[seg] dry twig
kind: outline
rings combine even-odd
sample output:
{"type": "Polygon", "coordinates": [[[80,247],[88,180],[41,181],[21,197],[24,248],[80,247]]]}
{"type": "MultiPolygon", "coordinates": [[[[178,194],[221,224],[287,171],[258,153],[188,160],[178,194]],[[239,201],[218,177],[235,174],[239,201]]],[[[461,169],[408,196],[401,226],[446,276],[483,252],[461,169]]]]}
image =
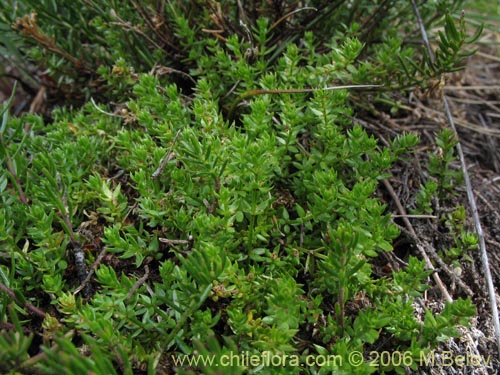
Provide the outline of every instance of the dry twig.
{"type": "Polygon", "coordinates": [[[24,307],[29,311],[35,315],[36,315],[42,319],[45,319],[46,313],[40,309],[28,302],[22,303],[16,296],[14,291],[10,289],[5,285],[1,282],[0,283],[0,290],[7,294],[9,298],[16,302],[20,306],[24,308],[24,307]]]}
{"type": "MultiPolygon", "coordinates": [[[[433,265],[415,231],[407,216],[406,212],[392,186],[387,179],[382,180],[384,185],[388,191],[396,205],[399,213],[400,213],[403,221],[408,231],[415,243],[420,253],[426,264],[427,268],[431,270],[436,271],[433,265]]],[[[433,272],[432,276],[436,284],[447,301],[451,302],[452,299],[445,285],[444,285],[437,272],[433,272]]]]}
{"type": "Polygon", "coordinates": [[[103,248],[97,258],[91,266],[90,269],[85,278],[81,283],[79,287],[72,293],[76,295],[83,289],[86,288],[87,285],[95,271],[95,270],[99,265],[104,257],[107,253],[106,248],[103,248]]]}
{"type": "Polygon", "coordinates": [[[154,179],[158,178],[164,168],[165,168],[166,164],[176,155],[173,153],[173,149],[175,144],[176,143],[181,131],[181,129],[179,129],[175,135],[174,140],[173,138],[172,144],[169,151],[167,153],[161,160],[159,165],[157,169],[153,172],[152,177],[154,179]]]}
{"type": "Polygon", "coordinates": [[[136,282],[130,290],[127,295],[125,301],[128,301],[132,296],[139,288],[142,284],[143,285],[149,276],[149,266],[147,265],[145,265],[144,269],[145,271],[143,276],[136,281],[136,282]]]}

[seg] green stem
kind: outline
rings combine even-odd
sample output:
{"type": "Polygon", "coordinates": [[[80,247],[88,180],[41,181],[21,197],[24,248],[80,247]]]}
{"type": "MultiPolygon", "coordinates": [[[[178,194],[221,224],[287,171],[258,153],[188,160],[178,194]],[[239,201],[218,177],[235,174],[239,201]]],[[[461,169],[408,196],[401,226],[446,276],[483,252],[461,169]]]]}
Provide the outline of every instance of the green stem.
{"type": "Polygon", "coordinates": [[[201,307],[207,298],[213,286],[211,282],[204,290],[200,297],[198,301],[193,300],[189,308],[184,312],[174,328],[166,338],[165,341],[168,347],[180,330],[185,324],[188,318],[193,315],[193,313],[201,307]]]}

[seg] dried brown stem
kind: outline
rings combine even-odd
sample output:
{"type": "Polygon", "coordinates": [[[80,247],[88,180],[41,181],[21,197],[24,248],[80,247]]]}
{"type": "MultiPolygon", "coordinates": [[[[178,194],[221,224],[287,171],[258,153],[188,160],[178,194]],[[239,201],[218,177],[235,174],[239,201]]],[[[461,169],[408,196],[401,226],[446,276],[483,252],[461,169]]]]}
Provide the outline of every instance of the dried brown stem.
{"type": "Polygon", "coordinates": [[[167,153],[161,160],[159,165],[157,169],[153,172],[152,177],[154,179],[158,178],[164,168],[165,168],[166,164],[176,155],[173,153],[173,149],[176,143],[181,131],[181,129],[179,129],[176,134],[172,142],[170,149],[167,153]]]}
{"type": "Polygon", "coordinates": [[[79,287],[73,292],[73,294],[77,294],[86,287],[91,278],[95,271],[95,270],[99,265],[104,257],[107,253],[106,249],[104,247],[97,258],[91,266],[90,269],[85,278],[81,283],[79,287]]]}
{"type": "Polygon", "coordinates": [[[149,276],[149,267],[150,266],[146,265],[144,267],[145,272],[143,276],[136,281],[136,282],[130,290],[127,295],[125,300],[128,301],[132,296],[139,288],[142,284],[143,285],[149,276]]]}
{"type": "MultiPolygon", "coordinates": [[[[382,181],[397,207],[398,211],[401,215],[401,216],[406,228],[414,241],[421,255],[425,262],[428,269],[435,271],[435,269],[431,261],[424,248],[407,216],[407,214],[392,186],[388,180],[384,179],[382,181]]],[[[433,272],[432,276],[435,282],[445,299],[451,303],[452,299],[445,285],[444,285],[437,272],[433,272]]]]}
{"type": "Polygon", "coordinates": [[[16,23],[13,26],[14,29],[19,30],[22,35],[29,37],[35,40],[39,45],[56,54],[64,58],[73,64],[76,68],[81,69],[85,69],[84,63],[70,54],[63,50],[55,44],[54,38],[51,38],[39,30],[37,22],[37,14],[38,13],[34,12],[30,14],[18,19],[16,23]]]}
{"type": "Polygon", "coordinates": [[[24,303],[24,304],[19,301],[16,296],[13,290],[9,289],[6,285],[0,282],[0,290],[1,290],[5,293],[14,301],[19,305],[24,308],[25,308],[35,315],[41,318],[41,319],[45,319],[46,313],[40,309],[28,302],[24,303]]]}

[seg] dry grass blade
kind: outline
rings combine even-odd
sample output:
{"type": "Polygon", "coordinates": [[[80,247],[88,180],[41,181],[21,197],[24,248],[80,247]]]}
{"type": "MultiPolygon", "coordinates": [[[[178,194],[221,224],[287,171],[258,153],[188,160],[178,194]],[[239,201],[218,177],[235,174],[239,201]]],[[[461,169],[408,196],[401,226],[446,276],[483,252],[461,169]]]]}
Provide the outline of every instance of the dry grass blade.
{"type": "MultiPolygon", "coordinates": [[[[493,129],[479,126],[464,120],[454,119],[454,124],[464,128],[468,129],[477,133],[483,134],[491,137],[500,138],[500,130],[493,129]]],[[[435,118],[435,116],[439,117],[441,114],[441,112],[430,107],[419,104],[419,108],[425,109],[423,110],[433,116],[429,118],[435,118]]]]}
{"type": "Polygon", "coordinates": [[[460,87],[454,86],[445,86],[444,89],[446,91],[454,91],[473,90],[500,90],[500,86],[494,86],[480,85],[476,85],[474,86],[464,86],[460,87]]]}

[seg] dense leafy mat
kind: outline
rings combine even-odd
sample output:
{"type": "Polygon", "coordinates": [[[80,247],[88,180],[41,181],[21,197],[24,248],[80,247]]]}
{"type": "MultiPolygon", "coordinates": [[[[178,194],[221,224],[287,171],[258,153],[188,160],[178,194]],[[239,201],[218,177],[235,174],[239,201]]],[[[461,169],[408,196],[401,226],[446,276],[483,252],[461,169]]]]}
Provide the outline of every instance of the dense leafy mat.
{"type": "MultiPolygon", "coordinates": [[[[385,138],[367,125],[385,109],[400,115],[405,92],[437,96],[445,74],[458,70],[470,52],[465,48],[480,35],[467,36],[464,17],[452,18],[457,2],[420,5],[427,24],[445,25],[437,38],[437,61],[404,38],[419,36],[410,5],[388,1],[377,4],[361,2],[353,9],[347,1],[306,7],[273,0],[274,8],[238,4],[159,2],[156,8],[137,4],[121,7],[105,2],[81,2],[75,9],[41,1],[37,6],[24,1],[17,10],[7,7],[1,18],[14,24],[19,36],[37,42],[36,48],[3,44],[10,51],[46,64],[45,87],[55,100],[69,94],[72,100],[42,115],[11,116],[14,100],[4,103],[0,135],[3,170],[0,176],[0,239],[2,246],[0,265],[0,370],[5,373],[117,374],[190,372],[215,373],[343,373],[347,374],[396,373],[427,368],[439,344],[462,333],[477,312],[466,288],[455,290],[453,303],[432,304],[427,301],[433,271],[411,246],[399,243],[417,241],[403,232],[385,204],[391,198],[380,189],[395,169],[410,165],[421,142],[415,132],[401,132],[385,138]],[[70,30],[66,42],[48,37],[66,34],[70,30]],[[39,15],[26,13],[31,5],[39,15]]],[[[441,246],[438,258],[458,274],[444,276],[454,283],[478,241],[468,229],[465,210],[455,199],[462,174],[454,167],[456,136],[445,128],[435,134],[436,147],[422,156],[425,170],[407,198],[409,215],[436,220],[441,246]]],[[[19,75],[28,74],[32,65],[19,66],[19,75]]]]}

